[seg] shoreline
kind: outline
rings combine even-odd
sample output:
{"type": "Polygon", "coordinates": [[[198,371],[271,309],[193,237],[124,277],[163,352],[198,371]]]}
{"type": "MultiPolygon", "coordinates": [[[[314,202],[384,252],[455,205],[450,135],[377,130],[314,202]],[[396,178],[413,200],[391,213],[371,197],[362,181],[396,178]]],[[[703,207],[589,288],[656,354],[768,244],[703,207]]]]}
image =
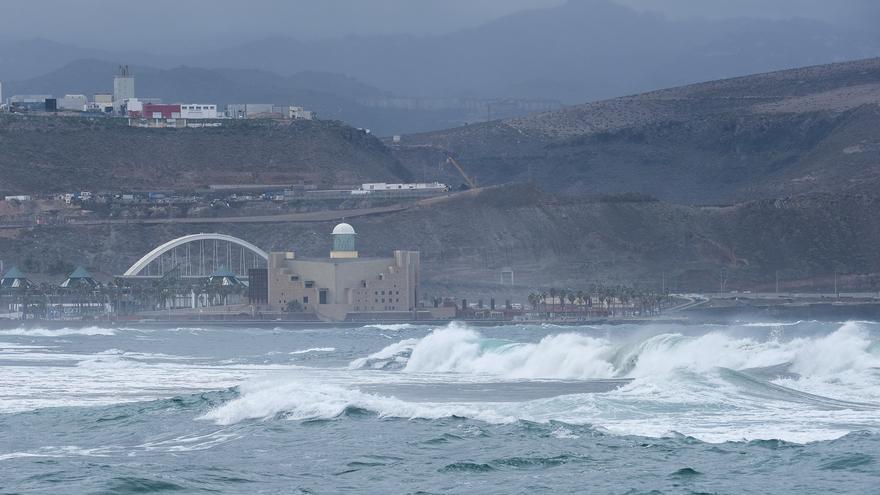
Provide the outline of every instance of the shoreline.
{"type": "Polygon", "coordinates": [[[227,328],[231,327],[265,329],[291,330],[306,329],[324,329],[328,330],[356,328],[407,326],[427,326],[444,327],[456,323],[474,327],[531,326],[541,326],[546,325],[563,327],[642,325],[672,325],[689,326],[711,324],[724,324],[728,325],[757,323],[791,323],[795,321],[811,321],[831,323],[843,323],[847,321],[868,321],[863,318],[815,318],[806,316],[787,318],[759,318],[754,314],[744,314],[737,318],[720,316],[715,318],[699,317],[662,318],[648,319],[607,319],[575,321],[535,320],[531,321],[479,320],[356,321],[332,322],[308,321],[249,320],[69,320],[0,320],[0,329],[27,328],[43,328],[50,329],[95,327],[102,328],[117,328],[121,327],[140,328],[201,328],[212,327],[227,328]]]}

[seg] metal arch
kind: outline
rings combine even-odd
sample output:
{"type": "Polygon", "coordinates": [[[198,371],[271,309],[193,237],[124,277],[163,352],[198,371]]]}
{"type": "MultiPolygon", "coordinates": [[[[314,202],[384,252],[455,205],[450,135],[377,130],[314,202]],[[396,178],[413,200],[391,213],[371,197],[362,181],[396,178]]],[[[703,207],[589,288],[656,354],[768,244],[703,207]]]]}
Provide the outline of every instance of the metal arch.
{"type": "Polygon", "coordinates": [[[204,240],[216,240],[230,242],[245,248],[253,252],[268,262],[268,255],[265,251],[250,243],[241,239],[232,236],[221,234],[208,234],[201,233],[181,237],[163,244],[151,251],[134,264],[125,272],[123,276],[130,277],[134,277],[150,264],[167,252],[187,243],[204,240]]]}

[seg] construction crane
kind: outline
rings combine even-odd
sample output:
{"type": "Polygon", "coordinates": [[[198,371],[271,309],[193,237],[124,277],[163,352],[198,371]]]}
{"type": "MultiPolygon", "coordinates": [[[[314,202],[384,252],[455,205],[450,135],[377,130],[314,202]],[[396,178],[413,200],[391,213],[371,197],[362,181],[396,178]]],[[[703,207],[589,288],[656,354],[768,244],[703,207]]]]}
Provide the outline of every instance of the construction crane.
{"type": "Polygon", "coordinates": [[[470,189],[477,189],[475,179],[468,176],[461,165],[451,156],[448,156],[445,164],[452,164],[462,177],[470,189]]]}

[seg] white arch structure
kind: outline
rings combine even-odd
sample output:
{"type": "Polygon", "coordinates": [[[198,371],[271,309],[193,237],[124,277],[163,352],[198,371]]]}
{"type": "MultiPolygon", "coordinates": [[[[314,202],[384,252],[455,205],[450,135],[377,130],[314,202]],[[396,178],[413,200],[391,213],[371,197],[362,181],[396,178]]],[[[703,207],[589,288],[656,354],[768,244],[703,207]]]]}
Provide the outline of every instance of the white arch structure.
{"type": "Polygon", "coordinates": [[[152,262],[158,259],[164,254],[180,246],[193,242],[208,240],[223,241],[238,245],[254,253],[268,262],[268,255],[265,251],[250,243],[239,238],[222,234],[201,233],[181,237],[165,243],[152,250],[134,264],[125,272],[123,276],[128,277],[135,277],[152,262]]]}

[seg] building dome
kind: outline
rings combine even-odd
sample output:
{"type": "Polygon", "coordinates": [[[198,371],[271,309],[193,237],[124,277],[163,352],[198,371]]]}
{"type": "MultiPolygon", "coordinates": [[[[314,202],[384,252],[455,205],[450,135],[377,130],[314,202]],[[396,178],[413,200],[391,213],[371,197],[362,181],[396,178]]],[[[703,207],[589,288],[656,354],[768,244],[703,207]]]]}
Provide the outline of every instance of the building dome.
{"type": "Polygon", "coordinates": [[[355,246],[356,233],[353,227],[346,223],[339,223],[334,229],[332,233],[333,241],[333,249],[331,252],[331,258],[357,258],[358,254],[355,246]]]}
{"type": "Polygon", "coordinates": [[[335,235],[352,235],[356,234],[355,230],[350,224],[346,223],[340,223],[334,228],[332,234],[335,235]]]}

